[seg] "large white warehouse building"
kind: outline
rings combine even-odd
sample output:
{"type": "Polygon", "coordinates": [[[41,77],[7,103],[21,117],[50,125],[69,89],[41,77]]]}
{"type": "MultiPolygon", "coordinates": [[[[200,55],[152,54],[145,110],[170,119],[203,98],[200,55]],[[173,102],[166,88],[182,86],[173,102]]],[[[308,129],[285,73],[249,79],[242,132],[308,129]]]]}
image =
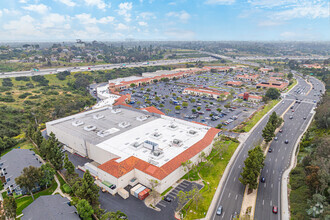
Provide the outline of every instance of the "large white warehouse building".
{"type": "Polygon", "coordinates": [[[48,136],[52,131],[55,134],[59,141],[66,145],[67,149],[82,156],[92,159],[94,162],[85,164],[85,168],[90,170],[92,174],[102,181],[106,181],[117,186],[117,188],[123,188],[130,184],[134,180],[150,187],[150,180],[156,180],[160,183],[156,190],[161,193],[172,185],[186,173],[185,169],[182,166],[182,162],[190,160],[194,163],[198,163],[200,153],[203,152],[207,155],[211,152],[213,141],[218,134],[220,130],[196,123],[173,118],[158,113],[157,109],[151,107],[146,110],[139,110],[123,106],[118,106],[98,109],[85,112],[46,123],[48,136]]]}

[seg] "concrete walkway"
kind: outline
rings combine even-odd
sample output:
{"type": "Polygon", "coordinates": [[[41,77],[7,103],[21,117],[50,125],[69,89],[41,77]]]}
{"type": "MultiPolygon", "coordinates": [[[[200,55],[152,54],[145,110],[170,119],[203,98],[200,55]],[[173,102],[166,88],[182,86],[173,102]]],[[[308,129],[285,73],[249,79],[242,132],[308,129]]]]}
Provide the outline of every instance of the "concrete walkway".
{"type": "Polygon", "coordinates": [[[67,198],[71,201],[71,199],[70,195],[63,193],[60,188],[60,183],[56,175],[54,175],[55,180],[57,184],[58,184],[56,189],[55,190],[52,194],[53,195],[57,193],[59,193],[62,197],[66,197],[67,198]]]}

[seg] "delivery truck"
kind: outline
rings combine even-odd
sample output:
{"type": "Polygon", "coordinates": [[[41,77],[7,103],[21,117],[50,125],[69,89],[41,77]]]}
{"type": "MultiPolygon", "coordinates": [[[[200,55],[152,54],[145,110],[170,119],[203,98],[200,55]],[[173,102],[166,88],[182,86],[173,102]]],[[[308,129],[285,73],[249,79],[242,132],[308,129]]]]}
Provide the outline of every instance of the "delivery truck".
{"type": "Polygon", "coordinates": [[[145,198],[149,196],[150,191],[151,190],[147,188],[145,189],[139,193],[138,197],[140,200],[144,200],[145,198]]]}
{"type": "Polygon", "coordinates": [[[134,197],[134,192],[142,186],[141,184],[137,184],[137,185],[133,187],[130,191],[131,195],[133,195],[134,197]]]}

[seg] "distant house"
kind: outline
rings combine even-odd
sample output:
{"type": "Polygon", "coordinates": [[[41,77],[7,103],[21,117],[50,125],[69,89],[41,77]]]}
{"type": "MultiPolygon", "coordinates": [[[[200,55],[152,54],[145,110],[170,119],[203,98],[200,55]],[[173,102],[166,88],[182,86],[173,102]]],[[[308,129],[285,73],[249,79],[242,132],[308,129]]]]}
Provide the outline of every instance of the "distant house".
{"type": "Polygon", "coordinates": [[[257,84],[256,87],[257,88],[276,88],[280,90],[282,90],[286,88],[290,84],[286,82],[274,81],[276,82],[272,81],[268,81],[270,82],[262,82],[257,84]]]}
{"type": "Polygon", "coordinates": [[[250,94],[246,92],[247,93],[242,94],[244,93],[238,95],[238,97],[244,100],[256,103],[260,102],[262,99],[262,97],[261,96],[251,95],[250,94]]]}
{"type": "Polygon", "coordinates": [[[35,167],[39,167],[43,164],[40,161],[38,156],[36,156],[34,152],[30,150],[26,149],[14,149],[9,152],[0,158],[0,175],[5,177],[4,188],[5,189],[6,189],[8,193],[14,193],[14,191],[17,195],[24,194],[25,194],[24,188],[23,191],[15,182],[15,178],[16,178],[21,175],[22,172],[25,167],[33,166],[35,167]]]}
{"type": "Polygon", "coordinates": [[[229,86],[238,87],[242,85],[243,83],[240,81],[229,81],[225,83],[225,84],[229,86]]]}
{"type": "Polygon", "coordinates": [[[255,81],[259,76],[258,74],[252,75],[245,74],[243,75],[237,75],[235,76],[235,80],[250,81],[255,81]]]}
{"type": "Polygon", "coordinates": [[[206,88],[185,88],[182,94],[188,94],[196,96],[205,96],[210,97],[216,99],[220,98],[222,94],[225,98],[226,100],[227,98],[230,93],[228,92],[222,92],[217,90],[206,88]]]}
{"type": "Polygon", "coordinates": [[[68,198],[64,198],[58,194],[54,194],[56,195],[41,196],[38,198],[30,205],[22,211],[23,215],[21,218],[23,220],[80,220],[75,207],[70,205],[68,198]]]}

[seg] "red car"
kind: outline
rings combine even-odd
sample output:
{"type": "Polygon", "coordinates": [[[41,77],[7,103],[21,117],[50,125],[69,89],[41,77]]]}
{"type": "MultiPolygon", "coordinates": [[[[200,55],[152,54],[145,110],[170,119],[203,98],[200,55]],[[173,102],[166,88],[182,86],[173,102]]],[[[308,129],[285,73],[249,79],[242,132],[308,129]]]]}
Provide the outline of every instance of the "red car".
{"type": "Polygon", "coordinates": [[[291,111],[294,112],[294,110],[291,111]]]}
{"type": "Polygon", "coordinates": [[[278,131],[281,133],[284,131],[281,129],[278,131]]]}
{"type": "Polygon", "coordinates": [[[272,210],[274,214],[277,214],[278,210],[277,206],[273,206],[273,209],[272,210]]]}
{"type": "Polygon", "coordinates": [[[211,111],[211,109],[209,108],[207,108],[206,111],[211,111]]]}

